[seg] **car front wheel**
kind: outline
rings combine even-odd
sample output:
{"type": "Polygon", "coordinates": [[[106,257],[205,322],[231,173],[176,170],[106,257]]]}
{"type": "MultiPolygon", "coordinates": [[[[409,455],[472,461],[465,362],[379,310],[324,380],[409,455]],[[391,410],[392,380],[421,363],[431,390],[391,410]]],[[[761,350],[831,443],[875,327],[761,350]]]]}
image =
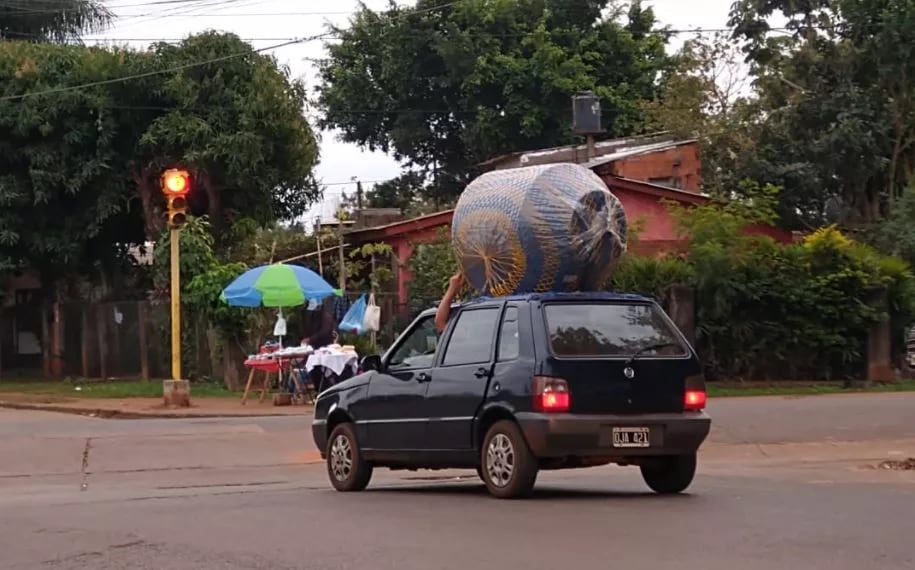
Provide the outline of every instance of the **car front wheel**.
{"type": "Polygon", "coordinates": [[[660,494],[674,494],[681,493],[689,487],[693,480],[696,472],[697,460],[696,453],[691,454],[661,457],[645,463],[640,466],[643,479],[652,490],[660,494]]]}
{"type": "Polygon", "coordinates": [[[352,424],[346,423],[338,425],[334,428],[328,440],[326,455],[327,470],[332,485],[337,491],[346,492],[362,491],[366,488],[371,478],[373,471],[372,465],[366,461],[361,454],[352,424]]]}
{"type": "Polygon", "coordinates": [[[518,426],[512,421],[502,420],[494,424],[487,432],[481,452],[481,467],[479,472],[490,494],[498,498],[508,499],[524,497],[530,494],[533,489],[538,472],[537,460],[531,452],[518,426]]]}

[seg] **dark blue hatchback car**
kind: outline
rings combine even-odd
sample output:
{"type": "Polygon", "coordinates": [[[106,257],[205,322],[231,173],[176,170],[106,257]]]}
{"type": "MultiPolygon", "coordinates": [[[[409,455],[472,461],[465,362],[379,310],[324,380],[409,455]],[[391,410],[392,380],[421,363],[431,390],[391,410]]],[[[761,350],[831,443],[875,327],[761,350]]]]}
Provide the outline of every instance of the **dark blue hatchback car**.
{"type": "Polygon", "coordinates": [[[539,294],[502,298],[485,298],[455,307],[443,335],[436,332],[432,309],[421,314],[383,356],[365,357],[362,373],[319,394],[315,407],[313,437],[326,462],[331,483],[339,491],[360,491],[368,485],[375,466],[396,469],[475,468],[493,496],[504,498],[521,497],[531,493],[539,470],[619,464],[639,466],[647,486],[660,493],[678,493],[688,488],[695,474],[697,451],[710,430],[704,378],[695,351],[656,302],[639,296],[603,293],[539,294]]]}

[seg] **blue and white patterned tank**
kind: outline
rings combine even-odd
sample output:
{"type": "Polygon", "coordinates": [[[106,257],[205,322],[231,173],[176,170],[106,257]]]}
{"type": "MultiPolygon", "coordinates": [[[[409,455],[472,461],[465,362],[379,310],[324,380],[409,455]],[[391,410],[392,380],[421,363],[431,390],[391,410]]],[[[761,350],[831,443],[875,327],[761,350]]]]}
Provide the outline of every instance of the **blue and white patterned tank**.
{"type": "Polygon", "coordinates": [[[473,180],[462,193],[455,210],[452,226],[452,240],[462,269],[470,284],[484,295],[505,295],[530,292],[596,290],[606,283],[626,249],[627,220],[621,203],[591,170],[576,164],[563,163],[488,172],[473,180]]]}

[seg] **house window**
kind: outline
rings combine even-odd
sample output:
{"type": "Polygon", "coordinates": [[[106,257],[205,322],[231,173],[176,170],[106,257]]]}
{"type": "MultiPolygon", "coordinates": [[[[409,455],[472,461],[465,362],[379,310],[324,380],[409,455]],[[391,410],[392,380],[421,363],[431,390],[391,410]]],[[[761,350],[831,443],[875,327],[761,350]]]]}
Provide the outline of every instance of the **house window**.
{"type": "Polygon", "coordinates": [[[652,177],[654,178],[649,178],[649,182],[652,184],[674,188],[681,188],[681,182],[679,177],[652,177]]]}

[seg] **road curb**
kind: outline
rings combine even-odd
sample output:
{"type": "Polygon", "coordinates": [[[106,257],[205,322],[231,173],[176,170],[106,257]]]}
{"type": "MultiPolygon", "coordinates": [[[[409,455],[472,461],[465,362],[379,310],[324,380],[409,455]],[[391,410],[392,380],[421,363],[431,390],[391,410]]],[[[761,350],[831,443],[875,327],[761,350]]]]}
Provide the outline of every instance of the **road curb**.
{"type": "MultiPolygon", "coordinates": [[[[62,405],[0,401],[0,408],[51,412],[94,417],[105,419],[183,419],[206,418],[243,418],[266,417],[297,417],[297,414],[291,414],[267,412],[254,414],[248,413],[218,412],[146,411],[126,411],[103,408],[80,408],[62,405]]],[[[308,416],[312,415],[311,411],[303,411],[301,416],[308,416]]]]}

